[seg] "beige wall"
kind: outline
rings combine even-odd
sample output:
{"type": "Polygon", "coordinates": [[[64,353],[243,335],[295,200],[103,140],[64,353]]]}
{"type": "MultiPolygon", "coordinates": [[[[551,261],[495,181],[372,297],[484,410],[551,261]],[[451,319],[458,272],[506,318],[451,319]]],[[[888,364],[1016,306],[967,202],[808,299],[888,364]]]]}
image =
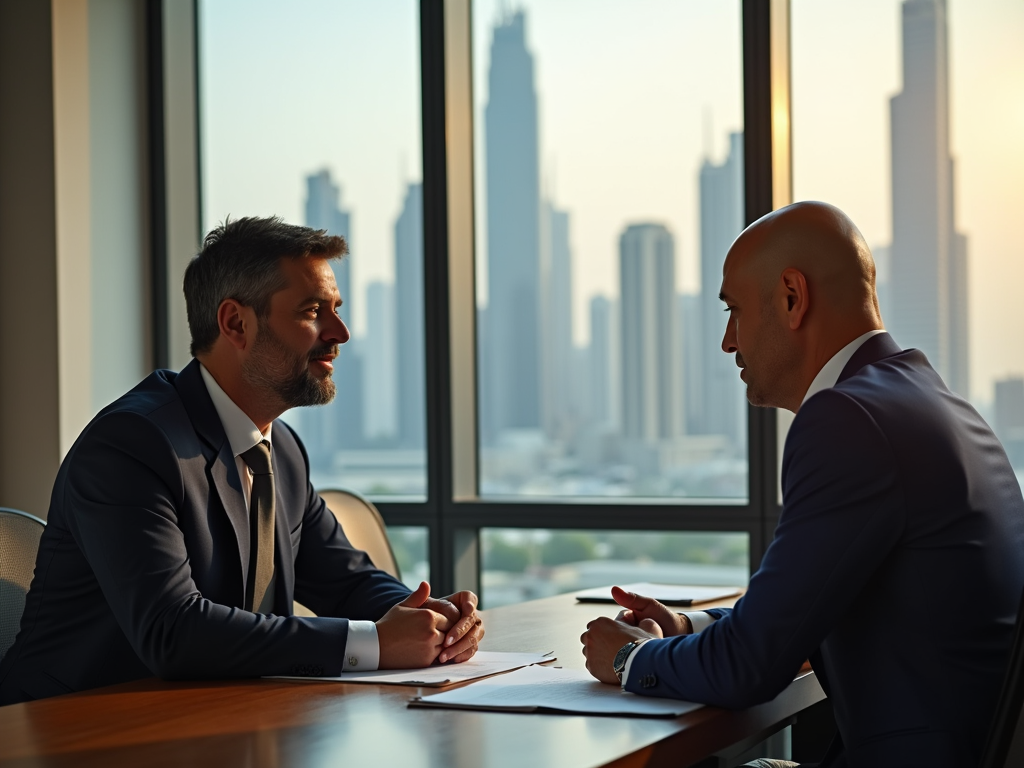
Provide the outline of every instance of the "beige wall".
{"type": "Polygon", "coordinates": [[[51,5],[41,2],[4,2],[0,4],[0,505],[19,507],[38,515],[45,514],[50,488],[61,455],[59,432],[59,387],[54,157],[51,5]]]}
{"type": "Polygon", "coordinates": [[[131,0],[6,0],[0,4],[0,506],[11,506],[45,517],[52,483],[62,458],[82,428],[101,405],[135,384],[150,370],[148,190],[145,73],[145,5],[131,0]]]}

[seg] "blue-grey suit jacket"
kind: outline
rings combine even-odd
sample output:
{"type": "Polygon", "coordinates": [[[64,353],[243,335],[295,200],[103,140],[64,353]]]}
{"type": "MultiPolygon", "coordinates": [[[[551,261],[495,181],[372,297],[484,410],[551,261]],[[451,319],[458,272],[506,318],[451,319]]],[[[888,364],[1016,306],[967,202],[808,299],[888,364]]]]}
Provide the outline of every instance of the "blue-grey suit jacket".
{"type": "Polygon", "coordinates": [[[334,675],[341,673],[349,619],[376,620],[410,592],[402,583],[374,568],[366,554],[353,548],[331,513],[309,483],[308,458],[296,434],[282,422],[274,423],[273,462],[276,495],[274,616],[243,611],[249,552],[249,523],[233,454],[195,360],[179,374],[159,370],[99,414],[83,431],[60,467],[18,637],[0,664],[0,705],[18,702],[156,675],[166,678],[229,678],[279,674],[334,675]],[[314,610],[318,619],[292,616],[293,597],[314,610]]]}
{"type": "Polygon", "coordinates": [[[700,634],[648,642],[636,652],[626,689],[636,693],[681,698],[733,708],[746,707],[776,697],[808,657],[833,703],[840,739],[829,752],[831,764],[857,766],[960,766],[977,764],[1003,676],[1024,580],[1024,500],[1005,453],[989,427],[968,403],[948,390],[919,350],[901,350],[887,333],[870,338],[848,363],[835,387],[812,396],[797,412],[786,442],[782,470],[783,508],[775,536],[746,592],[732,611],[711,611],[721,618],[700,634]]]}

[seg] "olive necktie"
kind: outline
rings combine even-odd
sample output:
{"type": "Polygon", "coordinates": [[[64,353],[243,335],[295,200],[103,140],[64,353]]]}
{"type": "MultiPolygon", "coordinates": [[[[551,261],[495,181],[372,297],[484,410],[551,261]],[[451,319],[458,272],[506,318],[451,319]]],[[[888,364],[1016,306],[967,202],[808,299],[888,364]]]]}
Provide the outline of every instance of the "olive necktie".
{"type": "Polygon", "coordinates": [[[275,494],[269,442],[263,441],[243,453],[241,457],[253,473],[250,503],[250,555],[247,580],[245,609],[251,611],[256,610],[261,604],[274,572],[274,538],[275,494]]]}

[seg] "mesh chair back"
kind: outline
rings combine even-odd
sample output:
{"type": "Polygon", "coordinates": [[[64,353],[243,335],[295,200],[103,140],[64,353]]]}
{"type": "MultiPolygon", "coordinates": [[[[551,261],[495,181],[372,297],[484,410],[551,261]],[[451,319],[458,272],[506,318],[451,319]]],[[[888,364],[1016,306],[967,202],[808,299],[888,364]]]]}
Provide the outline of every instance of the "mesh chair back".
{"type": "Polygon", "coordinates": [[[1008,668],[981,763],[982,768],[996,768],[1024,766],[1024,723],[1022,717],[1024,706],[1024,596],[1022,596],[1011,649],[1008,668]]]}
{"type": "Polygon", "coordinates": [[[367,552],[376,567],[400,579],[399,567],[387,536],[385,524],[379,512],[371,502],[356,493],[344,490],[326,490],[319,493],[342,527],[350,541],[354,546],[367,552]]]}
{"type": "Polygon", "coordinates": [[[44,521],[29,514],[12,509],[0,508],[0,659],[12,645],[19,629],[27,592],[31,582],[40,538],[45,525],[44,521]]]}

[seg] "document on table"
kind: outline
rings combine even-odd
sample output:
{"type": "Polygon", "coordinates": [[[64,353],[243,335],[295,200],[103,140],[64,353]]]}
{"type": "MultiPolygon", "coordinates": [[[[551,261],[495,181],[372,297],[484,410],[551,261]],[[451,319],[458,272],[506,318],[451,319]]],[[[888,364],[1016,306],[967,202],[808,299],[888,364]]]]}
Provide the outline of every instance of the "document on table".
{"type": "Polygon", "coordinates": [[[704,705],[680,700],[649,697],[623,692],[620,687],[598,682],[585,671],[531,666],[457,689],[427,696],[417,696],[410,700],[410,706],[434,707],[511,712],[566,714],[620,715],[675,717],[697,709],[704,705]]]}
{"type": "Polygon", "coordinates": [[[272,676],[268,679],[278,679],[312,681],[328,681],[348,683],[367,683],[437,687],[468,681],[520,668],[529,665],[554,661],[555,657],[550,653],[513,653],[478,651],[470,660],[456,664],[435,665],[420,669],[398,670],[385,670],[343,673],[333,677],[288,676],[272,676]]]}
{"type": "MultiPolygon", "coordinates": [[[[653,598],[666,605],[671,606],[687,607],[697,603],[719,600],[741,594],[743,588],[732,586],[709,586],[675,585],[651,583],[633,583],[619,586],[626,591],[653,598]]],[[[611,586],[585,590],[575,595],[578,602],[611,603],[615,602],[611,596],[611,586]]]]}

